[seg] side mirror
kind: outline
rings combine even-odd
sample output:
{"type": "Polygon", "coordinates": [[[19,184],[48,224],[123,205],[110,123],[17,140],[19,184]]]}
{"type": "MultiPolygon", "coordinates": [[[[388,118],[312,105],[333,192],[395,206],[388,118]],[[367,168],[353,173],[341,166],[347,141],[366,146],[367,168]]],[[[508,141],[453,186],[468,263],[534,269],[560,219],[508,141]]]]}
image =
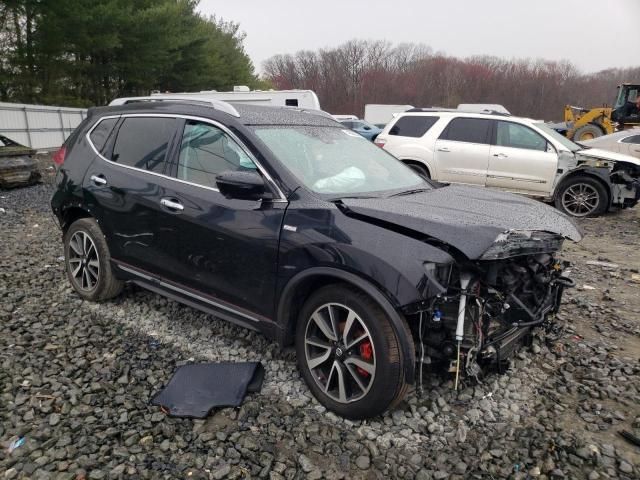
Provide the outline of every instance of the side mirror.
{"type": "Polygon", "coordinates": [[[265,198],[271,198],[271,196],[266,190],[266,186],[263,177],[256,171],[224,171],[216,176],[216,184],[222,194],[227,198],[250,200],[259,200],[265,198]]]}

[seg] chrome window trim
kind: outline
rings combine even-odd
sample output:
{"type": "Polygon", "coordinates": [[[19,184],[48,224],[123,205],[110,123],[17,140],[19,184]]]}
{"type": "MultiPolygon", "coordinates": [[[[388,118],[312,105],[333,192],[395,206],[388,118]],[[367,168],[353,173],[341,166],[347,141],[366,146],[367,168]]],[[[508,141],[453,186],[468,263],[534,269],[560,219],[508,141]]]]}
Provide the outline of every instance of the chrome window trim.
{"type": "Polygon", "coordinates": [[[623,142],[628,138],[630,138],[636,136],[640,136],[640,133],[637,133],[635,132],[630,135],[625,136],[618,140],[617,143],[624,143],[630,145],[640,145],[640,144],[632,142],[623,142]]]}
{"type": "Polygon", "coordinates": [[[240,139],[224,125],[214,120],[202,117],[180,114],[165,114],[155,113],[151,114],[141,113],[134,113],[130,114],[112,115],[101,117],[89,130],[84,137],[96,155],[104,161],[119,167],[158,176],[163,178],[220,193],[219,189],[179,179],[178,178],[127,165],[120,164],[104,157],[97,149],[92,142],[90,136],[94,129],[104,120],[136,117],[149,118],[178,118],[198,121],[212,125],[220,129],[232,139],[241,149],[255,164],[260,172],[267,180],[280,197],[269,201],[276,203],[288,203],[284,194],[277,185],[273,179],[250,151],[246,147],[240,139]]]}

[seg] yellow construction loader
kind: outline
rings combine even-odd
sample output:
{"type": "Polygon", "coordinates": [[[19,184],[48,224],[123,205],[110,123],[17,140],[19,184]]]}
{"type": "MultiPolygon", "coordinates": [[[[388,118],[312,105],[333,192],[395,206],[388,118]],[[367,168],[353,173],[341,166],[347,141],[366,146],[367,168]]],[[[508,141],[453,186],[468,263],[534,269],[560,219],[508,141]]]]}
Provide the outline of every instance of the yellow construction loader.
{"type": "Polygon", "coordinates": [[[556,129],[574,141],[586,140],[612,133],[619,130],[640,126],[640,112],[634,110],[637,99],[640,98],[640,84],[626,83],[618,86],[618,94],[613,107],[600,107],[588,109],[567,105],[564,111],[564,123],[561,127],[556,129]]]}

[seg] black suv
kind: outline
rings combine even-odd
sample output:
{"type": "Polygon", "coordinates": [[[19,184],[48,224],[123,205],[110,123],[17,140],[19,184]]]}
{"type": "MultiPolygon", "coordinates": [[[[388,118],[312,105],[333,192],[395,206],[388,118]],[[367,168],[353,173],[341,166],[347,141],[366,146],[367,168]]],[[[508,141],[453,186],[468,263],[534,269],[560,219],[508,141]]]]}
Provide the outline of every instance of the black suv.
{"type": "Polygon", "coordinates": [[[527,337],[532,328],[549,320],[558,307],[563,288],[571,284],[554,256],[566,237],[578,241],[581,233],[567,217],[542,203],[504,193],[464,186],[436,187],[390,155],[321,112],[212,102],[134,101],[130,104],[92,109],[56,157],[61,162],[51,206],[62,228],[68,279],[84,299],[102,301],[117,296],[126,280],[230,321],[260,331],[284,345],[295,343],[300,371],[311,391],[328,409],[353,419],[377,415],[401,400],[423,364],[444,364],[458,378],[477,375],[484,367],[502,363],[527,337]]]}

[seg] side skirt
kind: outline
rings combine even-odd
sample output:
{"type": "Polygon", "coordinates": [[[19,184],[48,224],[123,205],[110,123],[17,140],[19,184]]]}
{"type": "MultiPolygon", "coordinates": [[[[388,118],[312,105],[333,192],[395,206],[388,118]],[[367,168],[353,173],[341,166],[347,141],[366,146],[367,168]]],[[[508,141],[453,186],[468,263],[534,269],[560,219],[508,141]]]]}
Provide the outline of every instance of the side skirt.
{"type": "Polygon", "coordinates": [[[251,330],[260,332],[272,340],[277,338],[277,325],[269,319],[242,311],[218,299],[210,298],[205,294],[191,290],[167,281],[149,273],[140,271],[137,269],[113,260],[113,264],[120,273],[119,277],[129,281],[143,288],[214,316],[237,325],[251,330]]]}

